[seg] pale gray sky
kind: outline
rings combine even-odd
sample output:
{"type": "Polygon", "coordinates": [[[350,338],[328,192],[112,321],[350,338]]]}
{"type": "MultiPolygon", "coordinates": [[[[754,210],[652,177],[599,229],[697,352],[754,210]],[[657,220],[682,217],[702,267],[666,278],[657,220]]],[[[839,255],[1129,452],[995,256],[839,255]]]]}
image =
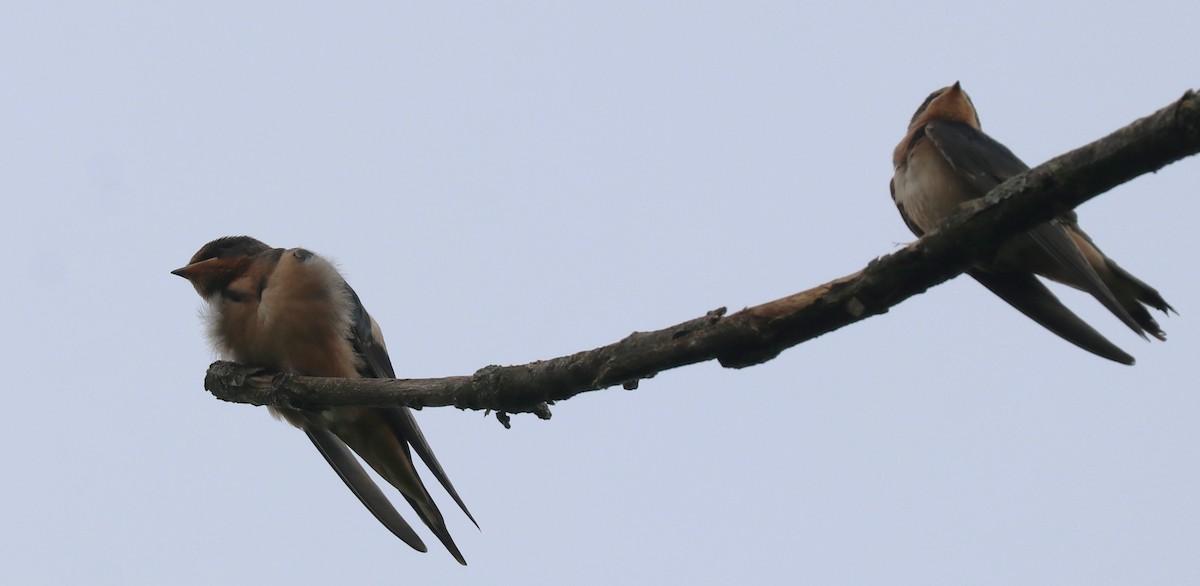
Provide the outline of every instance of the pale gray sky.
{"type": "Polygon", "coordinates": [[[201,388],[211,358],[196,312],[201,302],[187,283],[168,273],[214,236],[248,233],[276,246],[303,246],[336,259],[384,330],[402,376],[442,376],[573,353],[726,306],[736,310],[840,277],[911,238],[888,197],[891,152],[928,92],[959,79],[971,94],[987,131],[1032,165],[1104,135],[1200,86],[1199,3],[1182,1],[1127,3],[813,3],[811,7],[746,2],[460,3],[144,3],[32,2],[0,6],[0,168],[7,284],[2,290],[8,423],[0,429],[6,460],[0,491],[0,582],[7,584],[321,584],[351,579],[368,584],[648,584],[661,583],[848,584],[1193,584],[1200,574],[1200,392],[1200,289],[1189,235],[1199,212],[1200,160],[1190,159],[1116,189],[1080,209],[1083,225],[1111,257],[1159,289],[1182,315],[1163,320],[1170,342],[1143,343],[1090,298],[1066,291],[1065,301],[1139,361],[1132,369],[1095,358],[1048,333],[966,278],[938,287],[883,315],[792,349],[770,363],[736,372],[705,364],[660,374],[633,392],[609,390],[562,403],[548,422],[518,416],[511,431],[479,413],[433,408],[418,415],[429,439],[483,528],[478,532],[437,493],[470,567],[460,567],[435,543],[421,555],[396,540],[364,510],[300,433],[255,408],[218,402],[201,388]]]}

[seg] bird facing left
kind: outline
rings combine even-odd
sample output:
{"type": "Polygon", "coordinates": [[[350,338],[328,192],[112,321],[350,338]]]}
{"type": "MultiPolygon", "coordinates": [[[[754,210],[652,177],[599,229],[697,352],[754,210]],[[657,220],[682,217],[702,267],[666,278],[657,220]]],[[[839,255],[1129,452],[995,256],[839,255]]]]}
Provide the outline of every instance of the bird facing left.
{"type": "MultiPolygon", "coordinates": [[[[203,246],[184,267],[171,272],[188,280],[208,305],[205,314],[209,337],[225,359],[278,372],[341,378],[396,378],[379,326],[364,308],[358,296],[330,262],[303,248],[273,248],[248,236],[221,237],[203,246]]],[[[354,453],[401,493],[424,523],[462,565],[466,562],[450,535],[440,511],[417,473],[411,453],[415,452],[465,514],[478,527],[432,451],[408,407],[337,407],[311,411],[269,406],[270,413],[303,430],[348,487],[383,525],[413,548],[424,553],[428,549],[356,459],[354,453]]]]}

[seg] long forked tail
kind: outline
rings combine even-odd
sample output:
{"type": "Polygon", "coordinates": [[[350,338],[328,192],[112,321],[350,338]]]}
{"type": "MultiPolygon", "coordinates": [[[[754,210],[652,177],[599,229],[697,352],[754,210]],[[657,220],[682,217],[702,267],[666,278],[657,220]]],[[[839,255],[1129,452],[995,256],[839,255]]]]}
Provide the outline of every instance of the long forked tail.
{"type": "Polygon", "coordinates": [[[995,273],[974,269],[968,273],[995,294],[1030,318],[1066,340],[1094,354],[1123,364],[1132,365],[1135,361],[1133,357],[1116,346],[1063,305],[1053,293],[1031,273],[1001,272],[995,273]]]}
{"type": "Polygon", "coordinates": [[[411,527],[402,517],[366,472],[347,446],[332,433],[324,429],[309,427],[304,429],[312,442],[347,486],[371,513],[386,527],[404,542],[420,552],[427,552],[427,547],[411,527]]]}

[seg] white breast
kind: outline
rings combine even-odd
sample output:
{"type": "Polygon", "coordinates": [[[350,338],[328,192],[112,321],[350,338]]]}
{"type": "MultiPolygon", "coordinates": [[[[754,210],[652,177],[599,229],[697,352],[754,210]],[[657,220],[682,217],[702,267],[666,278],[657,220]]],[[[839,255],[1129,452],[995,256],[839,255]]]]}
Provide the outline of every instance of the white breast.
{"type": "Polygon", "coordinates": [[[940,221],[953,214],[959,204],[972,198],[976,195],[970,185],[963,181],[929,139],[923,139],[911,150],[906,162],[897,169],[894,178],[894,199],[905,210],[910,220],[924,231],[932,230],[940,221]]]}

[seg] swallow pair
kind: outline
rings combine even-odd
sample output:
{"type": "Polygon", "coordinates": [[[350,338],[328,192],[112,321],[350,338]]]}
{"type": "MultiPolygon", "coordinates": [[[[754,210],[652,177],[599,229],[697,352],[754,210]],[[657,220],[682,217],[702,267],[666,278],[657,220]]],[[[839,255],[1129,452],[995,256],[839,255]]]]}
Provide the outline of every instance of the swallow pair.
{"type": "MultiPolygon", "coordinates": [[[[1073,210],[1004,242],[994,257],[977,263],[967,273],[994,293],[1038,323],[1063,338],[1092,353],[1123,364],[1133,364],[1135,359],[1105,338],[1067,308],[1035,275],[1040,275],[1088,293],[1144,339],[1147,333],[1162,341],[1167,338],[1146,307],[1166,312],[1174,310],[1156,290],[1137,278],[1103,254],[1079,226],[1073,210]]],[[[954,213],[960,203],[983,196],[1009,178],[1027,170],[1027,166],[1008,149],[984,133],[972,101],[958,83],[931,93],[913,115],[907,133],[892,153],[895,172],[891,184],[891,195],[904,221],[918,237],[954,213]]]]}
{"type": "MultiPolygon", "coordinates": [[[[328,261],[302,248],[273,248],[251,237],[222,237],[202,247],[185,267],[172,272],[187,279],[208,304],[209,335],[226,358],[247,365],[314,376],[395,378],[395,374],[379,326],[366,311],[355,292],[328,261]]],[[[992,259],[979,262],[967,273],[1014,307],[1071,343],[1111,360],[1131,365],[1135,361],[1065,307],[1034,275],[1041,275],[1089,293],[1138,334],[1166,337],[1145,306],[1168,312],[1171,308],[1156,291],[1107,258],[1079,227],[1073,211],[1007,240],[992,259]]],[[[409,409],[342,407],[308,411],[271,407],[271,413],[302,429],[354,494],[381,523],[412,548],[426,552],[425,545],[355,459],[356,453],[407,500],[421,519],[460,563],[466,562],[448,532],[443,517],[417,473],[412,456],[414,451],[471,521],[475,522],[435,457],[409,409]]],[[[971,98],[956,84],[931,93],[912,118],[907,133],[894,152],[895,175],[891,183],[892,197],[908,227],[919,236],[935,227],[963,202],[983,195],[1007,179],[1029,168],[1005,147],[982,132],[971,98]]]]}

